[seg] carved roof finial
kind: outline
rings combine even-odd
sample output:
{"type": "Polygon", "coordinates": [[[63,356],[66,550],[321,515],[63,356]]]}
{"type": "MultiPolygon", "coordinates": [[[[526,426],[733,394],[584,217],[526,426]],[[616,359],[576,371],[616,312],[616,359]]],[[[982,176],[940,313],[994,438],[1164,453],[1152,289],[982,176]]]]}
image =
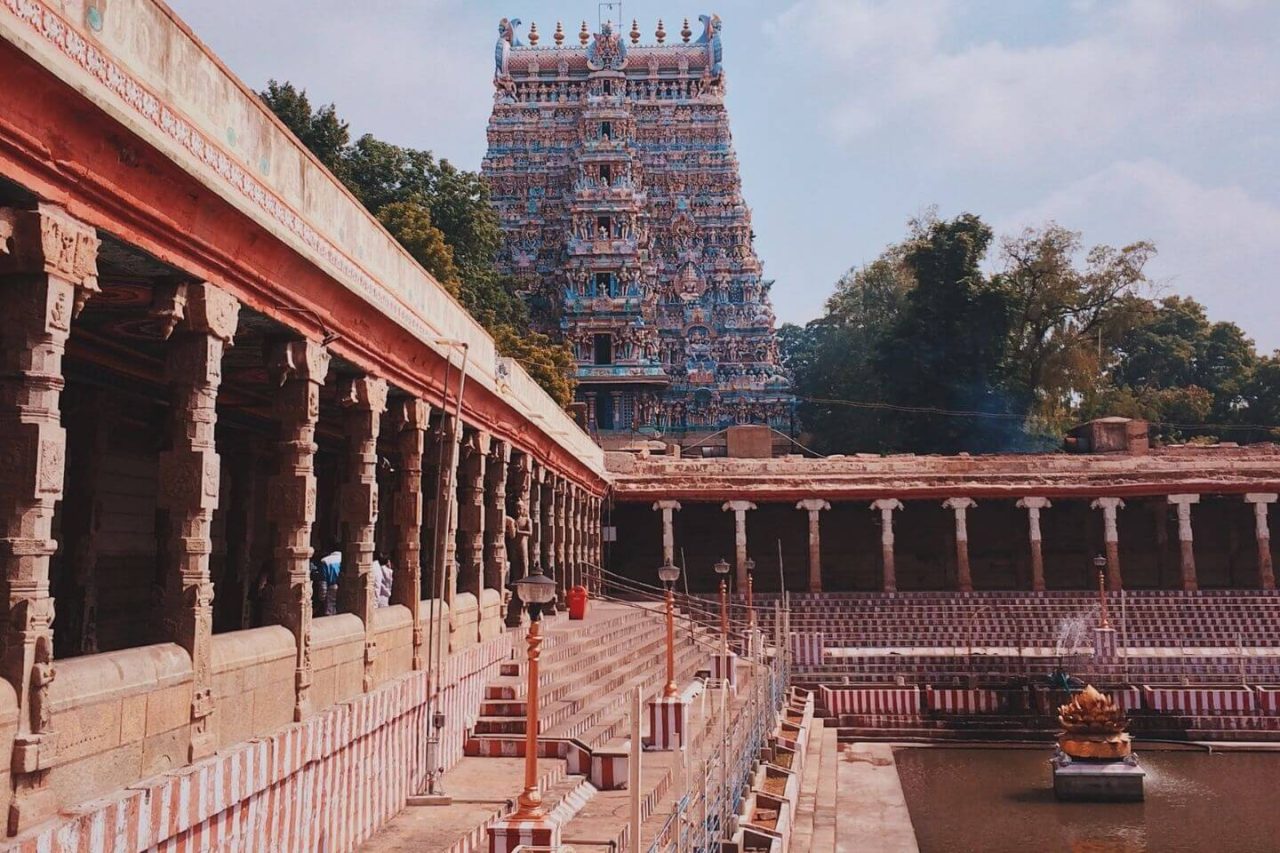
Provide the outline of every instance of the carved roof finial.
{"type": "Polygon", "coordinates": [[[663,44],[665,41],[666,33],[662,19],[659,19],[655,33],[656,40],[659,45],[663,44]]]}
{"type": "Polygon", "coordinates": [[[686,17],[683,22],[681,33],[682,40],[685,44],[689,42],[692,34],[688,18],[686,17]]]}
{"type": "Polygon", "coordinates": [[[579,33],[579,39],[581,44],[585,47],[587,44],[590,38],[588,26],[585,20],[582,23],[581,29],[579,33]]]}
{"type": "Polygon", "coordinates": [[[565,37],[563,31],[562,25],[560,21],[557,21],[555,30],[553,37],[555,43],[557,47],[560,47],[563,43],[565,37]]]}
{"type": "Polygon", "coordinates": [[[639,43],[640,36],[641,34],[638,28],[638,23],[636,19],[633,19],[631,30],[629,34],[633,45],[639,43]]]}
{"type": "Polygon", "coordinates": [[[531,46],[536,47],[540,37],[537,31],[536,22],[531,22],[528,34],[528,39],[531,46]]]}

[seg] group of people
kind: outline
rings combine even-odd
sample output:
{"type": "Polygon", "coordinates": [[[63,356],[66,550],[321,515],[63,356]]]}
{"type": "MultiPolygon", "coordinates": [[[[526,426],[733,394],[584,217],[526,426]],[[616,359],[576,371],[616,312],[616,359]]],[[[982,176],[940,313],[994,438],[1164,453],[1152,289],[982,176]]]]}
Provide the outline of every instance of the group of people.
{"type": "MultiPolygon", "coordinates": [[[[343,561],[343,554],[339,545],[334,543],[326,554],[312,560],[311,575],[313,591],[313,607],[315,616],[328,616],[337,614],[337,600],[343,561]]],[[[390,604],[393,580],[393,564],[384,552],[376,552],[371,570],[377,607],[384,607],[390,604]]]]}

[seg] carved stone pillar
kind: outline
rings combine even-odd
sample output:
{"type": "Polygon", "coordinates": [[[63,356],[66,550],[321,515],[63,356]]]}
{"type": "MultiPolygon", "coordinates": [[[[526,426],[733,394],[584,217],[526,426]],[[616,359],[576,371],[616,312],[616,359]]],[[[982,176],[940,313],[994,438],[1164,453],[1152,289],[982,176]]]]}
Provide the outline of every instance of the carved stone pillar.
{"type": "Polygon", "coordinates": [[[796,508],[808,512],[809,592],[822,592],[822,584],[820,538],[820,512],[831,509],[830,503],[821,499],[808,499],[797,502],[796,508]]]}
{"type": "Polygon", "coordinates": [[[484,558],[484,587],[498,590],[504,596],[507,585],[508,559],[506,541],[506,523],[507,481],[511,455],[510,444],[496,439],[492,441],[486,467],[485,510],[485,530],[486,544],[484,558]]]}
{"type": "Polygon", "coordinates": [[[1268,506],[1276,501],[1279,496],[1274,493],[1248,493],[1243,497],[1246,502],[1253,505],[1255,517],[1255,527],[1259,588],[1269,590],[1275,588],[1275,581],[1270,543],[1268,516],[1268,506]]]}
{"type": "Polygon", "coordinates": [[[459,550],[458,559],[459,591],[475,594],[478,603],[484,584],[484,546],[485,524],[484,488],[486,463],[491,444],[491,436],[479,430],[468,430],[464,435],[459,466],[458,511],[459,550]]]}
{"type": "MultiPolygon", "coordinates": [[[[461,428],[453,414],[442,412],[437,428],[432,436],[433,450],[440,460],[436,483],[436,491],[432,498],[433,544],[433,565],[438,583],[442,585],[444,602],[448,608],[451,626],[455,619],[455,599],[458,588],[458,576],[456,560],[456,539],[457,521],[456,486],[460,453],[461,428]]],[[[439,593],[432,591],[433,597],[439,593]]]]}
{"type": "Polygon", "coordinates": [[[1117,510],[1125,507],[1124,501],[1116,497],[1102,497],[1091,501],[1091,508],[1101,510],[1103,514],[1105,555],[1107,559],[1107,586],[1112,592],[1122,589],[1122,578],[1118,544],[1117,510]]]}
{"type": "Polygon", "coordinates": [[[557,584],[557,605],[564,606],[566,592],[567,534],[566,512],[567,508],[567,484],[562,477],[556,476],[553,491],[553,511],[554,549],[553,564],[555,568],[554,574],[557,584]]]}
{"type": "Polygon", "coordinates": [[[348,381],[342,389],[341,399],[344,410],[347,442],[345,478],[341,488],[339,518],[344,554],[339,590],[340,611],[357,615],[365,626],[365,643],[363,689],[366,693],[374,688],[374,662],[376,658],[376,636],[373,619],[376,602],[375,580],[372,573],[378,510],[377,447],[382,415],[387,406],[387,383],[382,379],[366,376],[348,381]]]}
{"type": "Polygon", "coordinates": [[[894,512],[903,509],[903,505],[898,499],[879,499],[871,503],[871,509],[881,514],[881,542],[882,548],[883,584],[882,588],[884,592],[896,592],[896,577],[893,517],[894,512]]]}
{"type": "Polygon", "coordinates": [[[722,506],[722,511],[733,511],[735,520],[735,549],[736,583],[739,590],[745,589],[747,584],[747,571],[746,564],[747,556],[746,512],[757,508],[756,504],[743,500],[725,502],[722,506]]]}
{"type": "Polygon", "coordinates": [[[394,503],[396,535],[396,554],[393,563],[391,602],[406,607],[412,616],[412,668],[422,670],[425,664],[424,627],[422,620],[422,550],[424,513],[423,486],[423,465],[430,408],[424,401],[408,397],[398,403],[395,412],[400,467],[394,503]]]}
{"type": "Polygon", "coordinates": [[[1167,502],[1176,508],[1179,531],[1180,563],[1182,587],[1184,591],[1194,591],[1198,588],[1194,548],[1191,513],[1191,505],[1199,503],[1200,496],[1196,494],[1167,495],[1167,502]]]}
{"type": "Polygon", "coordinates": [[[554,575],[554,546],[555,542],[554,517],[554,478],[545,468],[539,466],[540,516],[540,556],[543,573],[549,576],[554,575]]]}
{"type": "Polygon", "coordinates": [[[1030,554],[1032,581],[1032,590],[1038,592],[1045,590],[1045,582],[1042,549],[1042,540],[1040,524],[1040,511],[1051,507],[1051,503],[1048,499],[1041,497],[1025,497],[1018,500],[1016,506],[1026,510],[1028,514],[1030,554]]]}
{"type": "Polygon", "coordinates": [[[209,719],[214,710],[212,696],[212,606],[214,590],[209,571],[212,518],[220,497],[220,460],[215,448],[216,403],[224,349],[233,342],[240,305],[228,294],[205,282],[170,286],[163,295],[171,335],[175,326],[180,330],[170,340],[166,371],[172,398],[169,448],[159,455],[158,507],[170,515],[165,547],[164,609],[163,613],[164,639],[183,647],[191,656],[193,668],[192,724],[188,760],[193,762],[214,753],[217,741],[209,719]]]}
{"type": "Polygon", "coordinates": [[[653,510],[662,512],[662,549],[664,564],[674,564],[674,543],[673,512],[681,509],[680,502],[672,500],[664,500],[653,503],[653,510]]]}
{"type": "Polygon", "coordinates": [[[528,568],[530,572],[535,564],[540,566],[545,565],[542,554],[543,530],[542,491],[542,467],[530,458],[529,512],[531,525],[529,540],[528,568]]]}
{"type": "Polygon", "coordinates": [[[319,393],[329,368],[330,356],[320,345],[309,340],[278,343],[267,352],[268,372],[279,387],[274,396],[274,413],[279,426],[276,471],[268,484],[268,511],[274,530],[272,557],[275,622],[291,630],[298,646],[295,667],[295,721],[300,721],[311,713],[309,690],[312,678],[311,645],[312,593],[310,576],[311,532],[316,513],[316,480],[314,472],[315,429],[319,414],[319,393]]]}
{"type": "MultiPolygon", "coordinates": [[[[532,487],[532,467],[530,457],[527,453],[516,451],[509,466],[508,487],[515,499],[514,517],[504,519],[507,536],[506,548],[513,578],[523,578],[529,574],[531,563],[531,540],[536,527],[532,520],[531,497],[537,490],[532,487]]],[[[521,625],[523,605],[513,591],[509,591],[505,622],[509,628],[521,625]]]]}
{"type": "Polygon", "coordinates": [[[957,589],[962,592],[970,592],[973,588],[970,567],[967,534],[967,510],[976,506],[976,502],[970,498],[960,497],[952,497],[942,503],[945,508],[952,509],[955,515],[955,539],[957,578],[957,589]]]}
{"type": "Polygon", "coordinates": [[[14,835],[56,812],[57,803],[47,777],[57,752],[57,740],[51,726],[49,684],[55,676],[51,628],[54,606],[50,595],[49,562],[58,544],[51,538],[55,506],[63,494],[66,439],[60,420],[60,398],[63,387],[62,360],[72,320],[91,294],[98,291],[96,257],[99,242],[94,229],[43,203],[33,210],[0,209],[0,608],[0,669],[16,692],[18,719],[11,764],[13,794],[8,817],[8,832],[14,835]]]}

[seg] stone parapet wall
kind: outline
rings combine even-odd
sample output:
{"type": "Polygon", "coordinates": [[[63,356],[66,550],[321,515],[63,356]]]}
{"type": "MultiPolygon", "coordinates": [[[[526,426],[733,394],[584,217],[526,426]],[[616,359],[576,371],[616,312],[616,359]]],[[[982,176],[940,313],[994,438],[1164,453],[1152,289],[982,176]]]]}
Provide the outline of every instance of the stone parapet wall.
{"type": "MultiPolygon", "coordinates": [[[[374,690],[329,707],[304,721],[220,750],[210,758],[148,777],[119,778],[96,799],[62,811],[57,818],[12,840],[11,850],[27,853],[54,850],[65,851],[214,849],[351,851],[405,805],[406,796],[421,789],[427,772],[426,749],[431,709],[427,672],[418,671],[395,677],[374,690]]],[[[446,717],[440,759],[447,769],[461,758],[465,730],[477,716],[484,687],[512,651],[511,633],[505,633],[449,657],[442,663],[440,703],[446,717]]],[[[163,673],[182,684],[182,663],[167,645],[112,654],[142,658],[149,650],[155,660],[151,672],[136,662],[122,670],[141,674],[102,691],[103,703],[136,696],[146,701],[146,678],[159,682],[163,673]]],[[[79,690],[104,679],[103,655],[84,659],[84,673],[76,675],[71,660],[61,666],[79,690]]],[[[0,687],[0,739],[12,730],[5,697],[0,687]]],[[[340,621],[333,624],[334,648],[345,645],[346,626],[340,621]]],[[[77,701],[69,690],[62,701],[77,701]]],[[[275,640],[256,631],[257,639],[275,640]]]]}
{"type": "Polygon", "coordinates": [[[350,613],[313,619],[311,655],[313,671],[312,690],[313,708],[323,708],[362,693],[364,658],[364,626],[359,618],[350,613]]]}
{"type": "Polygon", "coordinates": [[[50,771],[50,784],[62,803],[79,803],[99,797],[187,761],[190,738],[190,715],[193,674],[189,655],[176,644],[160,644],[61,661],[49,692],[52,730],[58,734],[57,764],[50,771]]]}
{"type": "Polygon", "coordinates": [[[295,646],[291,633],[280,625],[215,635],[212,641],[214,725],[219,750],[284,727],[293,721],[293,689],[295,646]]]}
{"type": "Polygon", "coordinates": [[[392,605],[374,610],[373,623],[376,640],[376,656],[374,662],[374,683],[380,685],[411,670],[413,654],[412,640],[413,628],[412,616],[406,607],[399,605],[392,605]]]}

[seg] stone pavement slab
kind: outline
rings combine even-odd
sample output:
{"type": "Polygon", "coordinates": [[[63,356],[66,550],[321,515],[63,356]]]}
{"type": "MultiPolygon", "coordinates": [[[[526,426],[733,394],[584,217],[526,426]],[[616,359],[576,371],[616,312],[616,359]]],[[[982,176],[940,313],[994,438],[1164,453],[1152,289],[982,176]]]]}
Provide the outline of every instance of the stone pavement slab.
{"type": "Polygon", "coordinates": [[[890,746],[883,744],[860,743],[836,758],[839,810],[836,819],[837,853],[918,853],[916,838],[890,746]]]}

